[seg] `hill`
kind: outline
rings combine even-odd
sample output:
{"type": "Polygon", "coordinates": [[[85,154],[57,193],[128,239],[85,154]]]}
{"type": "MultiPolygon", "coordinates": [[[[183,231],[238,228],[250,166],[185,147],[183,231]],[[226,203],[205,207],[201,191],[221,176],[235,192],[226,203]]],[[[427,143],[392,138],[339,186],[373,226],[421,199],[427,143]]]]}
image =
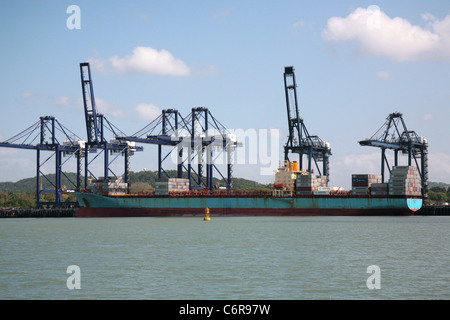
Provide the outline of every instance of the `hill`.
{"type": "MultiPolygon", "coordinates": [[[[129,177],[130,185],[138,183],[148,183],[152,187],[154,186],[157,179],[157,171],[142,171],[138,172],[131,172],[129,177]]],[[[254,181],[241,178],[233,178],[233,189],[240,190],[270,190],[270,184],[265,185],[254,181]]],[[[213,178],[213,185],[217,186],[225,186],[224,181],[217,178],[213,178]]],[[[174,170],[165,171],[168,177],[173,178],[177,177],[177,172],[174,170]]],[[[187,173],[183,173],[183,178],[187,179],[187,173]]]]}
{"type": "MultiPolygon", "coordinates": [[[[0,182],[0,192],[6,192],[27,193],[36,192],[36,178],[34,177],[22,179],[16,182],[0,182]]],[[[75,188],[73,183],[76,183],[76,173],[65,173],[62,177],[62,185],[65,185],[69,189],[75,188]]],[[[55,179],[55,174],[50,174],[46,176],[48,178],[41,178],[41,189],[45,190],[48,189],[54,189],[51,183],[54,183],[55,179]]]]}
{"type": "MultiPolygon", "coordinates": [[[[134,191],[153,190],[157,179],[157,171],[141,171],[139,172],[130,172],[129,176],[130,186],[132,188],[136,188],[139,189],[134,191]]],[[[0,192],[27,193],[31,193],[36,191],[36,178],[34,177],[20,180],[16,182],[0,182],[0,192]]],[[[250,180],[239,178],[233,178],[233,189],[242,190],[266,190],[270,189],[270,185],[263,184],[250,180]]],[[[68,189],[74,189],[75,187],[73,183],[76,183],[76,173],[65,173],[62,178],[62,185],[66,185],[68,189]]],[[[54,173],[47,175],[48,180],[44,178],[41,179],[41,189],[54,189],[50,182],[54,183],[55,177],[54,173]]],[[[169,177],[176,177],[176,170],[172,170],[166,172],[169,177]]],[[[214,185],[218,184],[224,186],[225,184],[220,180],[214,177],[213,182],[214,185]]],[[[187,178],[186,173],[183,178],[187,178]]]]}
{"type": "Polygon", "coordinates": [[[429,188],[431,189],[435,187],[441,188],[445,188],[447,190],[450,186],[450,184],[449,184],[442,182],[429,182],[429,188]]]}

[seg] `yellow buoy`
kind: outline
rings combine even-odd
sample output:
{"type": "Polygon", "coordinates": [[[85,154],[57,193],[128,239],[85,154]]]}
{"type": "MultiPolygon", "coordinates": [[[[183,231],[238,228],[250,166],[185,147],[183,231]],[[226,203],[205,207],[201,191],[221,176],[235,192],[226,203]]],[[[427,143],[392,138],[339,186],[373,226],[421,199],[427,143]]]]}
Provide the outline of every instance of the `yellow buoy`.
{"type": "Polygon", "coordinates": [[[205,210],[205,214],[204,221],[210,221],[209,212],[209,208],[206,208],[205,210]]]}

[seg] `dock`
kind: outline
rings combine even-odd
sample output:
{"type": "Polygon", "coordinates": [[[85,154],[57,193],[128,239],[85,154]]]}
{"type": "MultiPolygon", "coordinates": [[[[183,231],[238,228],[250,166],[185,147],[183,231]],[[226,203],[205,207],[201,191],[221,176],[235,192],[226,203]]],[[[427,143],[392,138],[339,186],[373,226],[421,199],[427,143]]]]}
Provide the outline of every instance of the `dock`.
{"type": "Polygon", "coordinates": [[[15,208],[0,208],[0,218],[44,218],[67,217],[74,217],[76,212],[77,208],[65,208],[43,209],[37,209],[15,208]]]}
{"type": "Polygon", "coordinates": [[[415,211],[415,215],[420,216],[449,216],[450,214],[450,206],[448,205],[426,205],[416,212],[415,211]]]}

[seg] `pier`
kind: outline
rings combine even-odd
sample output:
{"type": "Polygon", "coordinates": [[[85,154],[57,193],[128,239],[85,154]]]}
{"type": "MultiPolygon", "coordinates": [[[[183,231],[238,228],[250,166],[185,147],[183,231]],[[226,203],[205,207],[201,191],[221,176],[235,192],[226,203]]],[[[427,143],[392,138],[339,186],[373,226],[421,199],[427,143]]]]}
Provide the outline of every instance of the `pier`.
{"type": "Polygon", "coordinates": [[[425,205],[419,210],[415,213],[415,215],[420,216],[449,216],[450,214],[450,206],[448,205],[425,205]]]}
{"type": "Polygon", "coordinates": [[[36,209],[14,208],[0,208],[0,218],[50,218],[61,217],[74,217],[77,208],[64,208],[42,209],[36,209]]]}

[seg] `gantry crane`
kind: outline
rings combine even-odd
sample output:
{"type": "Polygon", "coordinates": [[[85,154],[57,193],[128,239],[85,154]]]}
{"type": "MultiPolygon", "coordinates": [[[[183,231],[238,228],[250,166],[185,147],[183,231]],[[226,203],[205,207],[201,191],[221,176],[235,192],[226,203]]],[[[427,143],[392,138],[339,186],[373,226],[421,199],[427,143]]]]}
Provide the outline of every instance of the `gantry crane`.
{"type": "MultiPolygon", "coordinates": [[[[211,115],[207,108],[193,108],[189,117],[185,119],[176,109],[165,109],[159,117],[133,135],[126,135],[111,124],[103,115],[98,113],[96,109],[91,75],[89,63],[85,62],[80,64],[80,68],[87,137],[85,157],[85,182],[86,186],[89,174],[93,175],[89,170],[88,153],[98,150],[104,151],[104,180],[109,178],[109,170],[108,150],[114,150],[125,155],[125,182],[128,182],[128,154],[142,150],[136,143],[158,144],[158,177],[162,178],[164,172],[163,163],[171,153],[164,156],[161,148],[166,145],[177,149],[177,176],[182,177],[185,159],[182,158],[187,158],[188,164],[188,177],[191,183],[191,171],[195,173],[191,165],[191,156],[196,150],[200,160],[205,148],[209,150],[206,158],[207,178],[205,183],[202,178],[202,162],[200,161],[197,183],[209,189],[213,189],[212,182],[213,168],[217,168],[212,160],[212,147],[222,147],[229,155],[233,152],[235,147],[239,145],[235,140],[231,139],[225,128],[211,115]],[[108,143],[104,136],[104,128],[110,129],[114,134],[114,143],[108,143]],[[218,131],[220,135],[208,135],[208,131],[212,128],[218,131]],[[199,132],[197,127],[200,122],[202,113],[204,121],[199,132]],[[187,157],[183,156],[183,151],[188,148],[187,157]],[[207,125],[213,123],[210,129],[207,125]]],[[[227,181],[227,189],[231,188],[232,163],[228,163],[227,171],[228,175],[227,181]]]]}
{"type": "Polygon", "coordinates": [[[162,178],[164,173],[168,178],[169,176],[162,165],[176,148],[177,176],[179,178],[183,177],[183,172],[186,171],[191,190],[196,187],[209,189],[213,189],[213,170],[214,168],[225,181],[227,189],[231,189],[232,185],[232,163],[233,153],[236,147],[241,145],[225,128],[217,119],[213,117],[210,111],[204,107],[197,108],[192,108],[191,112],[187,117],[183,117],[177,109],[166,109],[162,110],[161,115],[148,124],[142,129],[130,136],[120,136],[116,138],[121,141],[131,141],[141,143],[156,144],[158,147],[158,178],[162,178]],[[214,150],[224,151],[227,155],[227,178],[220,172],[214,162],[213,155],[214,150]],[[168,146],[170,150],[165,156],[162,150],[163,146],[168,146]],[[197,162],[197,171],[194,169],[193,162],[197,162]],[[206,176],[204,178],[203,169],[206,165],[206,176]]]}
{"type": "Polygon", "coordinates": [[[81,187],[81,160],[84,155],[84,142],[52,116],[43,116],[35,123],[18,134],[3,142],[0,142],[0,147],[4,147],[31,150],[36,150],[36,208],[41,208],[45,206],[51,206],[57,208],[65,206],[73,206],[78,204],[74,202],[62,202],[62,194],[65,190],[74,188],[74,191],[79,192],[81,187]],[[77,173],[75,183],[63,172],[63,165],[67,163],[71,158],[76,158],[77,173]],[[54,178],[52,181],[43,171],[43,166],[54,161],[54,178]],[[41,196],[45,193],[50,194],[54,194],[54,201],[43,201],[41,196]],[[43,189],[43,179],[48,182],[52,188],[48,189],[43,189]],[[69,184],[68,186],[62,185],[62,176],[66,178],[69,184]],[[51,153],[49,157],[42,159],[43,151],[51,153]]]}
{"type": "Polygon", "coordinates": [[[381,169],[382,183],[385,179],[385,165],[391,173],[391,171],[386,154],[386,149],[394,150],[394,165],[398,167],[398,151],[408,155],[408,166],[415,164],[418,168],[421,179],[422,195],[427,198],[428,186],[428,143],[426,138],[420,136],[414,131],[409,131],[406,126],[402,113],[398,112],[393,112],[387,117],[385,122],[382,126],[371,138],[359,141],[360,146],[369,146],[381,148],[381,169]],[[420,158],[420,165],[417,159],[420,158]]]}
{"type": "Polygon", "coordinates": [[[188,176],[191,180],[192,171],[197,177],[196,185],[200,186],[204,185],[209,189],[213,189],[213,174],[215,169],[226,183],[227,190],[232,189],[232,179],[234,152],[237,146],[242,146],[242,143],[237,141],[236,136],[232,134],[213,116],[208,108],[204,107],[192,108],[190,115],[186,118],[191,124],[190,130],[187,130],[191,133],[190,142],[190,146],[188,146],[188,176]],[[226,156],[227,174],[226,178],[219,170],[215,162],[214,151],[224,152],[226,156]],[[196,173],[191,164],[197,158],[198,171],[196,173]],[[206,184],[203,180],[203,168],[206,167],[206,184]]]}
{"type": "Polygon", "coordinates": [[[310,135],[299,112],[296,88],[297,87],[294,70],[293,66],[285,67],[284,76],[284,82],[288,121],[289,134],[287,142],[284,148],[284,156],[285,160],[289,161],[289,153],[295,153],[299,155],[299,166],[300,170],[303,170],[303,155],[307,156],[307,170],[310,174],[313,170],[312,166],[314,162],[319,174],[327,176],[327,180],[329,180],[329,157],[331,154],[330,144],[322,140],[316,135],[310,135]],[[322,162],[322,169],[319,165],[318,162],[322,162]]]}
{"type": "Polygon", "coordinates": [[[85,146],[85,186],[88,185],[89,176],[94,176],[88,167],[91,163],[100,153],[93,159],[89,161],[88,153],[94,153],[98,151],[103,152],[104,158],[104,179],[108,181],[110,172],[117,178],[110,168],[110,164],[120,155],[124,155],[124,182],[128,183],[129,173],[129,158],[136,151],[143,151],[142,147],[136,146],[134,142],[120,141],[116,137],[126,135],[105,118],[104,116],[97,111],[94,94],[92,76],[91,78],[90,64],[84,61],[80,66],[81,83],[82,89],[87,139],[85,146]],[[110,130],[113,134],[114,138],[108,142],[105,136],[105,129],[110,130]],[[110,161],[109,156],[109,152],[118,154],[110,161]]]}
{"type": "MultiPolygon", "coordinates": [[[[158,178],[162,178],[164,173],[168,177],[168,175],[163,166],[164,163],[172,152],[174,147],[178,145],[183,140],[179,135],[180,127],[185,127],[185,121],[177,109],[164,109],[159,116],[149,123],[143,128],[131,135],[125,135],[117,136],[118,141],[139,143],[154,144],[158,146],[158,178]],[[163,153],[163,147],[165,146],[170,147],[170,152],[166,154],[163,153]],[[181,126],[180,123],[184,123],[181,126]]],[[[180,149],[177,159],[177,177],[182,179],[182,164],[181,160],[182,152],[180,149]]]]}

